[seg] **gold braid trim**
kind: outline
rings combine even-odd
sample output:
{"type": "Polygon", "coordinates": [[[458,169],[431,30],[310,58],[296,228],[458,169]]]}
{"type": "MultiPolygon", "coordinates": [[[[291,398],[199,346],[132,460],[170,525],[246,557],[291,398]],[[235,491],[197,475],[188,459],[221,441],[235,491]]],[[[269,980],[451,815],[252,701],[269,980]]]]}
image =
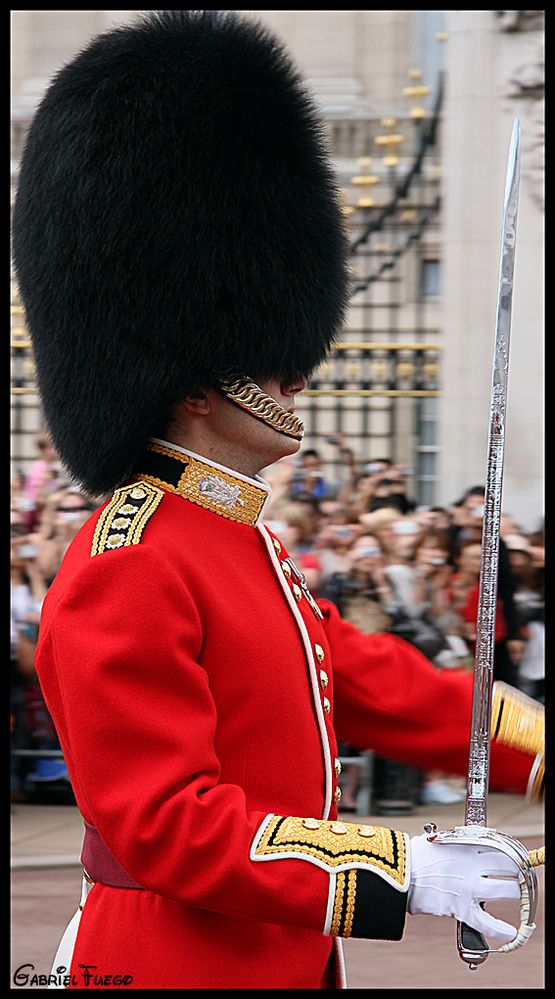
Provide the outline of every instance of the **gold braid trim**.
{"type": "Polygon", "coordinates": [[[357,869],[348,871],[347,898],[345,913],[345,918],[343,931],[341,935],[348,938],[351,934],[355,909],[357,877],[357,869]]]}
{"type": "Polygon", "coordinates": [[[544,706],[516,689],[498,680],[494,685],[492,715],[492,737],[495,741],[525,753],[536,754],[543,751],[545,735],[545,715],[544,706]]]}
{"type": "Polygon", "coordinates": [[[344,872],[340,872],[337,874],[333,916],[331,927],[331,936],[338,936],[340,932],[340,926],[343,909],[343,902],[345,887],[346,876],[344,872]]]}
{"type": "Polygon", "coordinates": [[[307,818],[273,816],[260,838],[254,851],[253,859],[264,859],[272,856],[286,858],[292,855],[302,855],[317,862],[331,871],[338,867],[360,865],[386,875],[395,883],[404,887],[407,873],[406,843],[404,833],[382,827],[307,818]]]}
{"type": "Polygon", "coordinates": [[[143,481],[139,481],[130,485],[117,489],[112,498],[100,516],[95,529],[91,550],[91,557],[115,549],[139,544],[146,524],[157,508],[164,496],[164,491],[143,481]]]}
{"type": "Polygon", "coordinates": [[[263,392],[261,388],[254,382],[236,375],[220,380],[220,389],[228,399],[241,407],[279,432],[301,441],[304,436],[304,426],[301,420],[293,414],[289,413],[270,396],[263,392]]]}

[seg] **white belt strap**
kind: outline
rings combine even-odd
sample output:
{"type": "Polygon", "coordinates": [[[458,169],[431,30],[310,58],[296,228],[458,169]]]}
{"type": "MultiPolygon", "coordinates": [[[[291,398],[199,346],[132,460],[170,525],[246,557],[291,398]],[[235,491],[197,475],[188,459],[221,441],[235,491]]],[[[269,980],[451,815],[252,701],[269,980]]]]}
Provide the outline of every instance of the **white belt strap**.
{"type": "Polygon", "coordinates": [[[80,905],[67,926],[57,950],[51,971],[50,982],[60,982],[60,984],[49,984],[48,989],[62,989],[66,987],[62,983],[64,977],[69,976],[74,948],[83,908],[89,892],[93,886],[83,877],[80,905]]]}

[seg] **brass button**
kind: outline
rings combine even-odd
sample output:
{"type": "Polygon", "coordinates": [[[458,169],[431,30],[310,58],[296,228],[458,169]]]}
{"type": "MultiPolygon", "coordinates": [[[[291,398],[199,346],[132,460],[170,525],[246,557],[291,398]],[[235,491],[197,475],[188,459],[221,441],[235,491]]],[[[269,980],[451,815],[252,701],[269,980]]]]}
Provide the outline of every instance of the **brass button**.
{"type": "Polygon", "coordinates": [[[320,828],[320,824],[319,821],[313,818],[304,818],[303,821],[303,826],[307,829],[312,830],[316,830],[320,828]]]}
{"type": "Polygon", "coordinates": [[[322,689],[324,690],[328,687],[329,679],[328,674],[324,670],[320,670],[319,676],[320,678],[320,684],[322,689]]]}
{"type": "Polygon", "coordinates": [[[273,544],[276,551],[278,555],[280,554],[281,550],[281,545],[278,539],[274,537],[273,542],[273,544]]]}
{"type": "Polygon", "coordinates": [[[337,821],[331,823],[329,828],[331,832],[337,835],[343,835],[347,833],[347,826],[342,822],[337,821]]]}
{"type": "Polygon", "coordinates": [[[320,664],[324,661],[325,655],[324,651],[319,644],[315,644],[314,649],[318,663],[320,664]]]}
{"type": "Polygon", "coordinates": [[[339,804],[341,800],[342,796],[342,792],[341,787],[337,786],[335,790],[335,794],[334,795],[336,804],[339,804]]]}
{"type": "Polygon", "coordinates": [[[302,596],[302,591],[300,587],[296,584],[293,584],[293,588],[292,586],[294,596],[297,601],[297,602],[301,600],[302,596]]]}
{"type": "Polygon", "coordinates": [[[125,539],[125,535],[119,534],[114,534],[108,536],[106,543],[106,549],[113,549],[119,547],[124,543],[125,539]]]}
{"type": "Polygon", "coordinates": [[[291,569],[289,564],[286,560],[281,562],[281,567],[283,572],[287,579],[291,579],[291,569]]]}
{"type": "Polygon", "coordinates": [[[368,838],[372,837],[376,835],[376,830],[371,826],[363,825],[358,828],[358,833],[361,837],[368,838]]]}
{"type": "Polygon", "coordinates": [[[325,714],[328,716],[331,710],[331,704],[328,698],[324,696],[323,701],[323,709],[325,714]]]}
{"type": "Polygon", "coordinates": [[[126,503],[120,507],[117,511],[117,513],[127,516],[131,515],[135,515],[141,509],[133,505],[126,503]]]}
{"type": "Polygon", "coordinates": [[[342,771],[342,766],[341,762],[339,758],[335,758],[334,763],[334,768],[335,774],[337,778],[339,777],[342,771]]]}

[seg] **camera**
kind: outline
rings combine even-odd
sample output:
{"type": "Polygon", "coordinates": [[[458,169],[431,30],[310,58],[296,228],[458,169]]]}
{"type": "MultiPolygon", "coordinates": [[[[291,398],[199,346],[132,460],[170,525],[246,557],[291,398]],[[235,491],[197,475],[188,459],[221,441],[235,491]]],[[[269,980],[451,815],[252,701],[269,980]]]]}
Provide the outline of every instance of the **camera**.
{"type": "Polygon", "coordinates": [[[26,559],[35,558],[38,554],[38,549],[36,545],[30,543],[26,543],[28,544],[21,545],[19,553],[21,557],[26,559]]]}
{"type": "Polygon", "coordinates": [[[334,537],[347,539],[351,537],[353,533],[353,529],[346,525],[334,525],[332,533],[334,537]]]}

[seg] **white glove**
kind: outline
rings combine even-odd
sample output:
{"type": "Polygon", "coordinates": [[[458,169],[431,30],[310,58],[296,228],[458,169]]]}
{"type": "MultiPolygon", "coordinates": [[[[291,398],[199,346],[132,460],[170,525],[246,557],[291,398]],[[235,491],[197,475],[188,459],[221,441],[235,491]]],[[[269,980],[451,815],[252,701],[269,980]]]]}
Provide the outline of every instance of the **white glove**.
{"type": "Polygon", "coordinates": [[[408,911],[412,914],[418,913],[453,917],[485,935],[507,942],[511,941],[517,936],[517,929],[485,912],[480,906],[480,902],[495,899],[520,899],[519,874],[517,864],[505,854],[494,848],[463,843],[458,844],[429,842],[425,834],[410,839],[411,865],[411,876],[408,894],[408,911]]]}

